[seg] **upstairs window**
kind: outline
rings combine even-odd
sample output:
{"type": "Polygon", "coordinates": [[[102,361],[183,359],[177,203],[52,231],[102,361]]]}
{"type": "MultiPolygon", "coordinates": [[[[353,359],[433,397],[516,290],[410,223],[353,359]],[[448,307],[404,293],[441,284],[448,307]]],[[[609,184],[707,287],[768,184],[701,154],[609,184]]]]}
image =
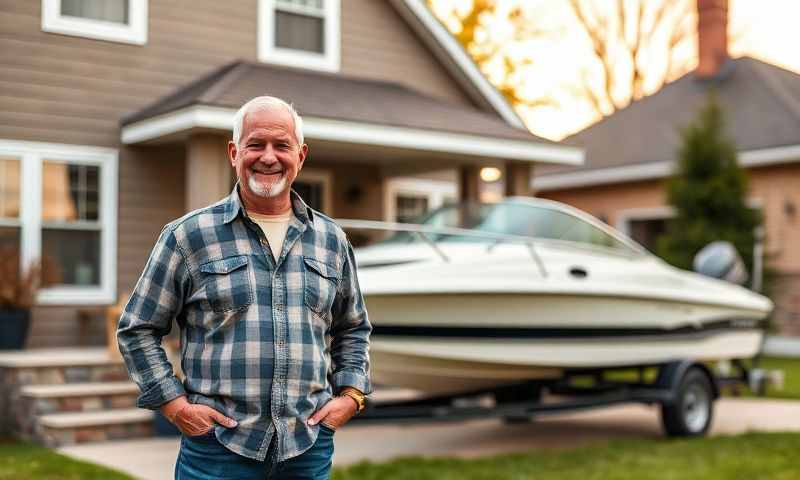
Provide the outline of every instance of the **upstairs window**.
{"type": "Polygon", "coordinates": [[[42,31],[102,40],[143,45],[147,40],[147,20],[148,0],[42,0],[42,31]]]}
{"type": "Polygon", "coordinates": [[[340,0],[259,0],[259,59],[264,62],[325,71],[338,71],[340,62],[340,0]]]}

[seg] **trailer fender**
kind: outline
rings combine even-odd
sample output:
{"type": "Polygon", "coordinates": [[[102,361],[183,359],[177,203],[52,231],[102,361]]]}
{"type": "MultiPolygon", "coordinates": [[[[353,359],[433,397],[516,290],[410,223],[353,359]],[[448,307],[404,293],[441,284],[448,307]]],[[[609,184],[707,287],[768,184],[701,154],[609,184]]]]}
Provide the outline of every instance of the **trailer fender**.
{"type": "Polygon", "coordinates": [[[657,387],[669,392],[669,402],[673,401],[674,395],[687,371],[692,367],[696,367],[702,371],[707,375],[712,387],[713,399],[717,399],[720,395],[719,388],[716,378],[712,371],[705,365],[701,363],[688,360],[682,360],[668,363],[660,367],[656,382],[657,387]]]}

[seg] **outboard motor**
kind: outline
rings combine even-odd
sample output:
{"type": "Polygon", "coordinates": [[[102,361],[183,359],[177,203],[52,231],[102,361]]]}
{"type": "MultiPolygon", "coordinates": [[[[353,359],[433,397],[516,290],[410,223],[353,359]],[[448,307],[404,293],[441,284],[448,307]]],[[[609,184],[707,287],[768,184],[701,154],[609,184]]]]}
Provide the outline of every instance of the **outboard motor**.
{"type": "Polygon", "coordinates": [[[694,270],[698,273],[740,285],[744,285],[748,278],[748,273],[741,257],[735,248],[730,242],[724,241],[715,241],[704,247],[694,258],[694,270]]]}

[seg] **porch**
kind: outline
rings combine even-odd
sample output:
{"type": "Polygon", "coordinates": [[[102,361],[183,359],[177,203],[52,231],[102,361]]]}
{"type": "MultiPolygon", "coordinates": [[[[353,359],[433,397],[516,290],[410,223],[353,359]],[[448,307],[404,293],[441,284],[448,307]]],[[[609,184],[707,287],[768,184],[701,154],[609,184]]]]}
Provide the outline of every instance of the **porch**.
{"type": "Polygon", "coordinates": [[[582,150],[541,139],[507,123],[497,115],[470,106],[451,104],[391,83],[322,74],[235,61],[122,120],[121,140],[137,158],[166,148],[176,148],[183,152],[183,210],[188,211],[210,204],[230,192],[234,179],[226,151],[235,112],[241,104],[258,95],[270,94],[291,101],[304,119],[304,133],[310,148],[308,158],[295,186],[313,206],[336,218],[387,220],[395,208],[386,192],[388,183],[399,178],[422,185],[426,182],[453,187],[455,201],[476,201],[489,189],[493,195],[530,195],[531,171],[537,163],[574,165],[582,163],[582,150]],[[501,180],[488,185],[480,179],[480,169],[489,166],[499,171],[501,180]]]}

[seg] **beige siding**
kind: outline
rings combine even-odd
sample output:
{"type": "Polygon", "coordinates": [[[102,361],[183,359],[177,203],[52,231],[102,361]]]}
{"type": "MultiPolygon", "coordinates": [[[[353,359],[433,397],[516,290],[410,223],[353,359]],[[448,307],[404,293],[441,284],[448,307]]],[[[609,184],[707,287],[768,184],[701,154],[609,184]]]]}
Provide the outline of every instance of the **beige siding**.
{"type": "Polygon", "coordinates": [[[601,218],[605,218],[609,224],[615,225],[617,220],[619,211],[628,208],[647,208],[663,206],[666,202],[664,192],[660,182],[639,182],[620,185],[602,186],[536,193],[537,196],[566,203],[601,218]]]}
{"type": "Polygon", "coordinates": [[[256,59],[255,0],[243,1],[241,8],[232,9],[212,0],[149,1],[149,39],[144,47],[41,32],[40,1],[0,0],[0,49],[3,53],[0,76],[0,137],[21,140],[46,141],[116,147],[119,142],[119,121],[123,115],[134,112],[218,66],[238,58],[256,59]]]}
{"type": "MultiPolygon", "coordinates": [[[[144,47],[48,33],[41,31],[41,0],[0,0],[0,138],[119,148],[118,291],[129,292],[138,277],[162,225],[184,213],[185,195],[185,147],[122,147],[119,143],[121,117],[136,111],[215,68],[236,59],[257,60],[257,0],[240,0],[235,8],[213,0],[149,1],[148,42],[144,47]]],[[[470,103],[456,83],[388,3],[374,0],[342,0],[342,74],[401,82],[447,101],[470,103]]],[[[49,307],[35,309],[30,346],[71,345],[77,341],[76,307],[49,307]]],[[[334,201],[337,210],[349,215],[380,219],[381,195],[375,190],[380,182],[366,183],[363,203],[349,204],[341,194],[334,201]]],[[[103,322],[99,322],[91,338],[100,342],[103,322]]],[[[359,178],[377,177],[361,166],[359,178]]],[[[335,191],[341,192],[342,180],[335,181],[335,191]]],[[[348,171],[347,165],[334,171],[348,171]]]]}
{"type": "MultiPolygon", "coordinates": [[[[40,1],[0,0],[0,49],[3,53],[0,71],[0,137],[7,138],[111,146],[118,145],[120,118],[141,108],[214,68],[239,58],[256,61],[257,55],[256,0],[242,0],[235,9],[211,0],[150,1],[148,42],[144,47],[41,32],[40,1]]],[[[343,0],[342,5],[342,73],[404,83],[429,94],[455,102],[470,103],[457,84],[387,2],[371,0],[343,0]]]]}
{"type": "Polygon", "coordinates": [[[32,321],[26,347],[33,348],[68,345],[73,346],[103,343],[105,332],[104,319],[101,315],[93,319],[88,323],[86,332],[81,332],[76,307],[37,307],[32,312],[32,321]]]}
{"type": "Polygon", "coordinates": [[[124,149],[120,163],[118,245],[118,291],[124,294],[131,291],[141,272],[158,235],[165,224],[185,214],[184,203],[185,191],[183,178],[185,161],[183,148],[169,148],[140,147],[124,149]]]}
{"type": "Polygon", "coordinates": [[[341,55],[342,73],[402,83],[422,92],[457,103],[467,104],[471,103],[452,77],[446,72],[433,55],[387,1],[365,0],[342,0],[342,48],[341,55]]]}

